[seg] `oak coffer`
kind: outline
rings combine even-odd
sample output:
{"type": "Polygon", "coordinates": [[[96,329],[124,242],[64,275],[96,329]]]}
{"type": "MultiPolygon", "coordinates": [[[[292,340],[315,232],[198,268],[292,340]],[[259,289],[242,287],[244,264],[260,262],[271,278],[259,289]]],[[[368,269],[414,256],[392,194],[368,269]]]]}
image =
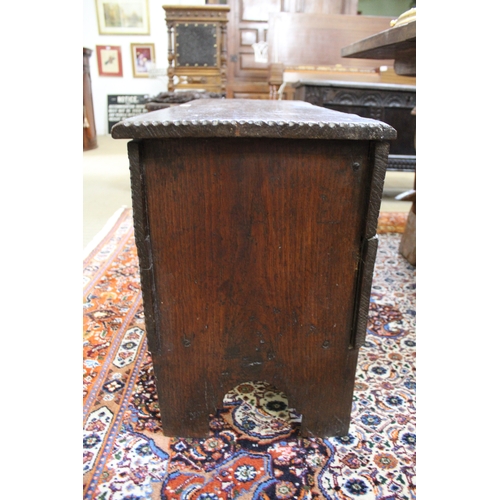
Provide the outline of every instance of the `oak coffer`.
{"type": "Polygon", "coordinates": [[[200,437],[209,435],[209,415],[221,407],[224,395],[242,382],[259,381],[271,383],[288,396],[290,405],[302,415],[302,434],[323,437],[348,433],[358,350],[364,342],[373,269],[377,246],[376,230],[390,141],[397,132],[385,123],[335,111],[299,101],[226,99],[222,100],[198,100],[131,118],[114,125],[111,137],[134,139],[128,144],[136,244],[138,250],[148,344],[152,356],[164,434],[172,436],[200,437]]]}

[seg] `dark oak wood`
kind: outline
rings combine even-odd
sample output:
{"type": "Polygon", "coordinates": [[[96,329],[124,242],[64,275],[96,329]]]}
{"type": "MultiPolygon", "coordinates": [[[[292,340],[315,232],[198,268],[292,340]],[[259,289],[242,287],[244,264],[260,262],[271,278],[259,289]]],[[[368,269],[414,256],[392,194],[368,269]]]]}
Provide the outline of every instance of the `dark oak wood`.
{"type": "Polygon", "coordinates": [[[98,147],[93,104],[89,59],[92,53],[92,50],[87,48],[83,48],[83,151],[91,150],[98,147]]]}
{"type": "Polygon", "coordinates": [[[416,76],[416,20],[402,25],[393,27],[371,36],[354,42],[347,46],[343,47],[341,51],[342,57],[349,58],[380,59],[389,59],[394,60],[394,68],[397,74],[401,75],[412,76],[416,76]]]}
{"type": "Polygon", "coordinates": [[[398,136],[396,140],[391,142],[388,164],[388,170],[401,171],[414,171],[416,164],[416,153],[414,141],[416,130],[416,117],[411,112],[416,105],[416,86],[409,85],[323,80],[301,81],[294,84],[295,92],[294,97],[316,105],[379,120],[389,124],[397,130],[398,136]]]}
{"type": "Polygon", "coordinates": [[[271,101],[238,99],[222,100],[203,99],[196,100],[163,110],[155,111],[127,119],[115,125],[112,129],[112,137],[117,138],[145,139],[187,137],[256,137],[365,140],[394,140],[397,134],[391,126],[375,120],[363,118],[356,115],[338,112],[300,101],[271,101]]]}
{"type": "Polygon", "coordinates": [[[303,414],[302,433],[322,437],[344,434],[348,431],[358,351],[364,340],[373,267],[377,245],[376,229],[388,152],[388,142],[397,132],[386,124],[295,101],[232,100],[199,100],[126,120],[112,127],[113,138],[134,138],[129,147],[134,216],[149,347],[152,353],[164,433],[177,436],[208,436],[208,416],[221,406],[224,395],[241,382],[259,380],[270,382],[288,395],[291,406],[303,414]]]}

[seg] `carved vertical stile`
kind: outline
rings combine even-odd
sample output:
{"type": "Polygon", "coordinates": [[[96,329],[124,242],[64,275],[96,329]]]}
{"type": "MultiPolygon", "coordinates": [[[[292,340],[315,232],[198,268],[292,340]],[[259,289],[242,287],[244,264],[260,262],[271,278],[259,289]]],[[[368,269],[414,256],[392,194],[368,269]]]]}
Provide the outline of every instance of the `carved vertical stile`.
{"type": "Polygon", "coordinates": [[[373,143],[371,158],[373,165],[373,171],[368,203],[368,210],[365,228],[365,236],[362,244],[361,255],[358,271],[358,279],[356,303],[354,310],[355,318],[350,344],[351,348],[358,349],[365,342],[374,265],[378,246],[377,226],[387,163],[389,144],[386,140],[382,142],[373,143]]]}
{"type": "Polygon", "coordinates": [[[372,276],[378,245],[378,236],[376,235],[371,238],[364,241],[361,253],[362,253],[358,270],[358,280],[355,311],[355,319],[351,336],[350,348],[359,349],[365,341],[372,281],[372,276]]]}
{"type": "Polygon", "coordinates": [[[140,141],[132,141],[128,143],[128,153],[130,165],[131,187],[135,239],[139,261],[139,266],[144,309],[145,323],[148,341],[148,346],[150,351],[155,354],[160,354],[160,338],[157,329],[155,303],[154,299],[155,293],[152,253],[151,249],[144,178],[143,169],[140,157],[140,141]]]}
{"type": "Polygon", "coordinates": [[[175,61],[174,44],[175,40],[174,33],[174,23],[170,21],[167,21],[168,43],[168,67],[167,71],[168,81],[168,91],[173,93],[174,89],[174,83],[173,79],[174,75],[174,59],[175,61]]]}
{"type": "Polygon", "coordinates": [[[372,178],[371,187],[369,195],[369,205],[365,229],[365,238],[368,239],[376,235],[379,214],[382,197],[385,178],[388,160],[389,146],[389,142],[385,141],[372,143],[372,160],[374,164],[372,178]]]}
{"type": "Polygon", "coordinates": [[[221,92],[225,92],[227,83],[227,25],[223,22],[220,27],[221,39],[221,53],[220,57],[221,63],[221,92]]]}

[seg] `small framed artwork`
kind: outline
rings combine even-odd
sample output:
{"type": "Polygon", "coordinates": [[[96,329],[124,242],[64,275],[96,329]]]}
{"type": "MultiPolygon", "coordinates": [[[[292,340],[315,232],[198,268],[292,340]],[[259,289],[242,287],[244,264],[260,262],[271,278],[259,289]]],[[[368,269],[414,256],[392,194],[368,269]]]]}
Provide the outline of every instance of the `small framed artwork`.
{"type": "Polygon", "coordinates": [[[96,46],[98,68],[99,76],[112,76],[123,77],[121,46],[96,46]]]}
{"type": "Polygon", "coordinates": [[[150,35],[148,0],[95,0],[99,31],[99,35],[150,35]]]}
{"type": "Polygon", "coordinates": [[[142,44],[138,43],[131,43],[131,50],[133,73],[133,77],[148,77],[148,73],[155,61],[155,55],[154,44],[150,43],[146,43],[142,44]]]}

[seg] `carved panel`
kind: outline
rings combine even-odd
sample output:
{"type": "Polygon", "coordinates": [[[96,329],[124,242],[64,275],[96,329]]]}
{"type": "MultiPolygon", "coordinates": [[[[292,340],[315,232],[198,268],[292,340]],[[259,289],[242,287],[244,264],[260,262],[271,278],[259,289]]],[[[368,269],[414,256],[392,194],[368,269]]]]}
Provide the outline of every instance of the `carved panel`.
{"type": "Polygon", "coordinates": [[[217,39],[216,24],[210,23],[183,23],[175,26],[176,44],[176,66],[196,66],[213,67],[217,66],[217,39]]]}
{"type": "Polygon", "coordinates": [[[315,105],[368,118],[382,121],[391,125],[399,132],[396,140],[391,142],[388,166],[388,170],[409,171],[415,170],[416,154],[414,141],[416,130],[416,119],[410,112],[416,105],[416,90],[414,86],[398,85],[371,84],[330,82],[326,81],[322,83],[318,82],[307,82],[297,85],[295,97],[315,105]]]}
{"type": "Polygon", "coordinates": [[[358,89],[318,89],[319,92],[318,96],[320,100],[324,105],[333,104],[346,104],[368,106],[389,107],[404,107],[412,109],[416,104],[416,96],[415,92],[404,92],[394,93],[394,91],[382,91],[358,89]]]}
{"type": "Polygon", "coordinates": [[[389,155],[387,169],[395,171],[415,171],[416,167],[416,156],[410,155],[389,155]]]}

